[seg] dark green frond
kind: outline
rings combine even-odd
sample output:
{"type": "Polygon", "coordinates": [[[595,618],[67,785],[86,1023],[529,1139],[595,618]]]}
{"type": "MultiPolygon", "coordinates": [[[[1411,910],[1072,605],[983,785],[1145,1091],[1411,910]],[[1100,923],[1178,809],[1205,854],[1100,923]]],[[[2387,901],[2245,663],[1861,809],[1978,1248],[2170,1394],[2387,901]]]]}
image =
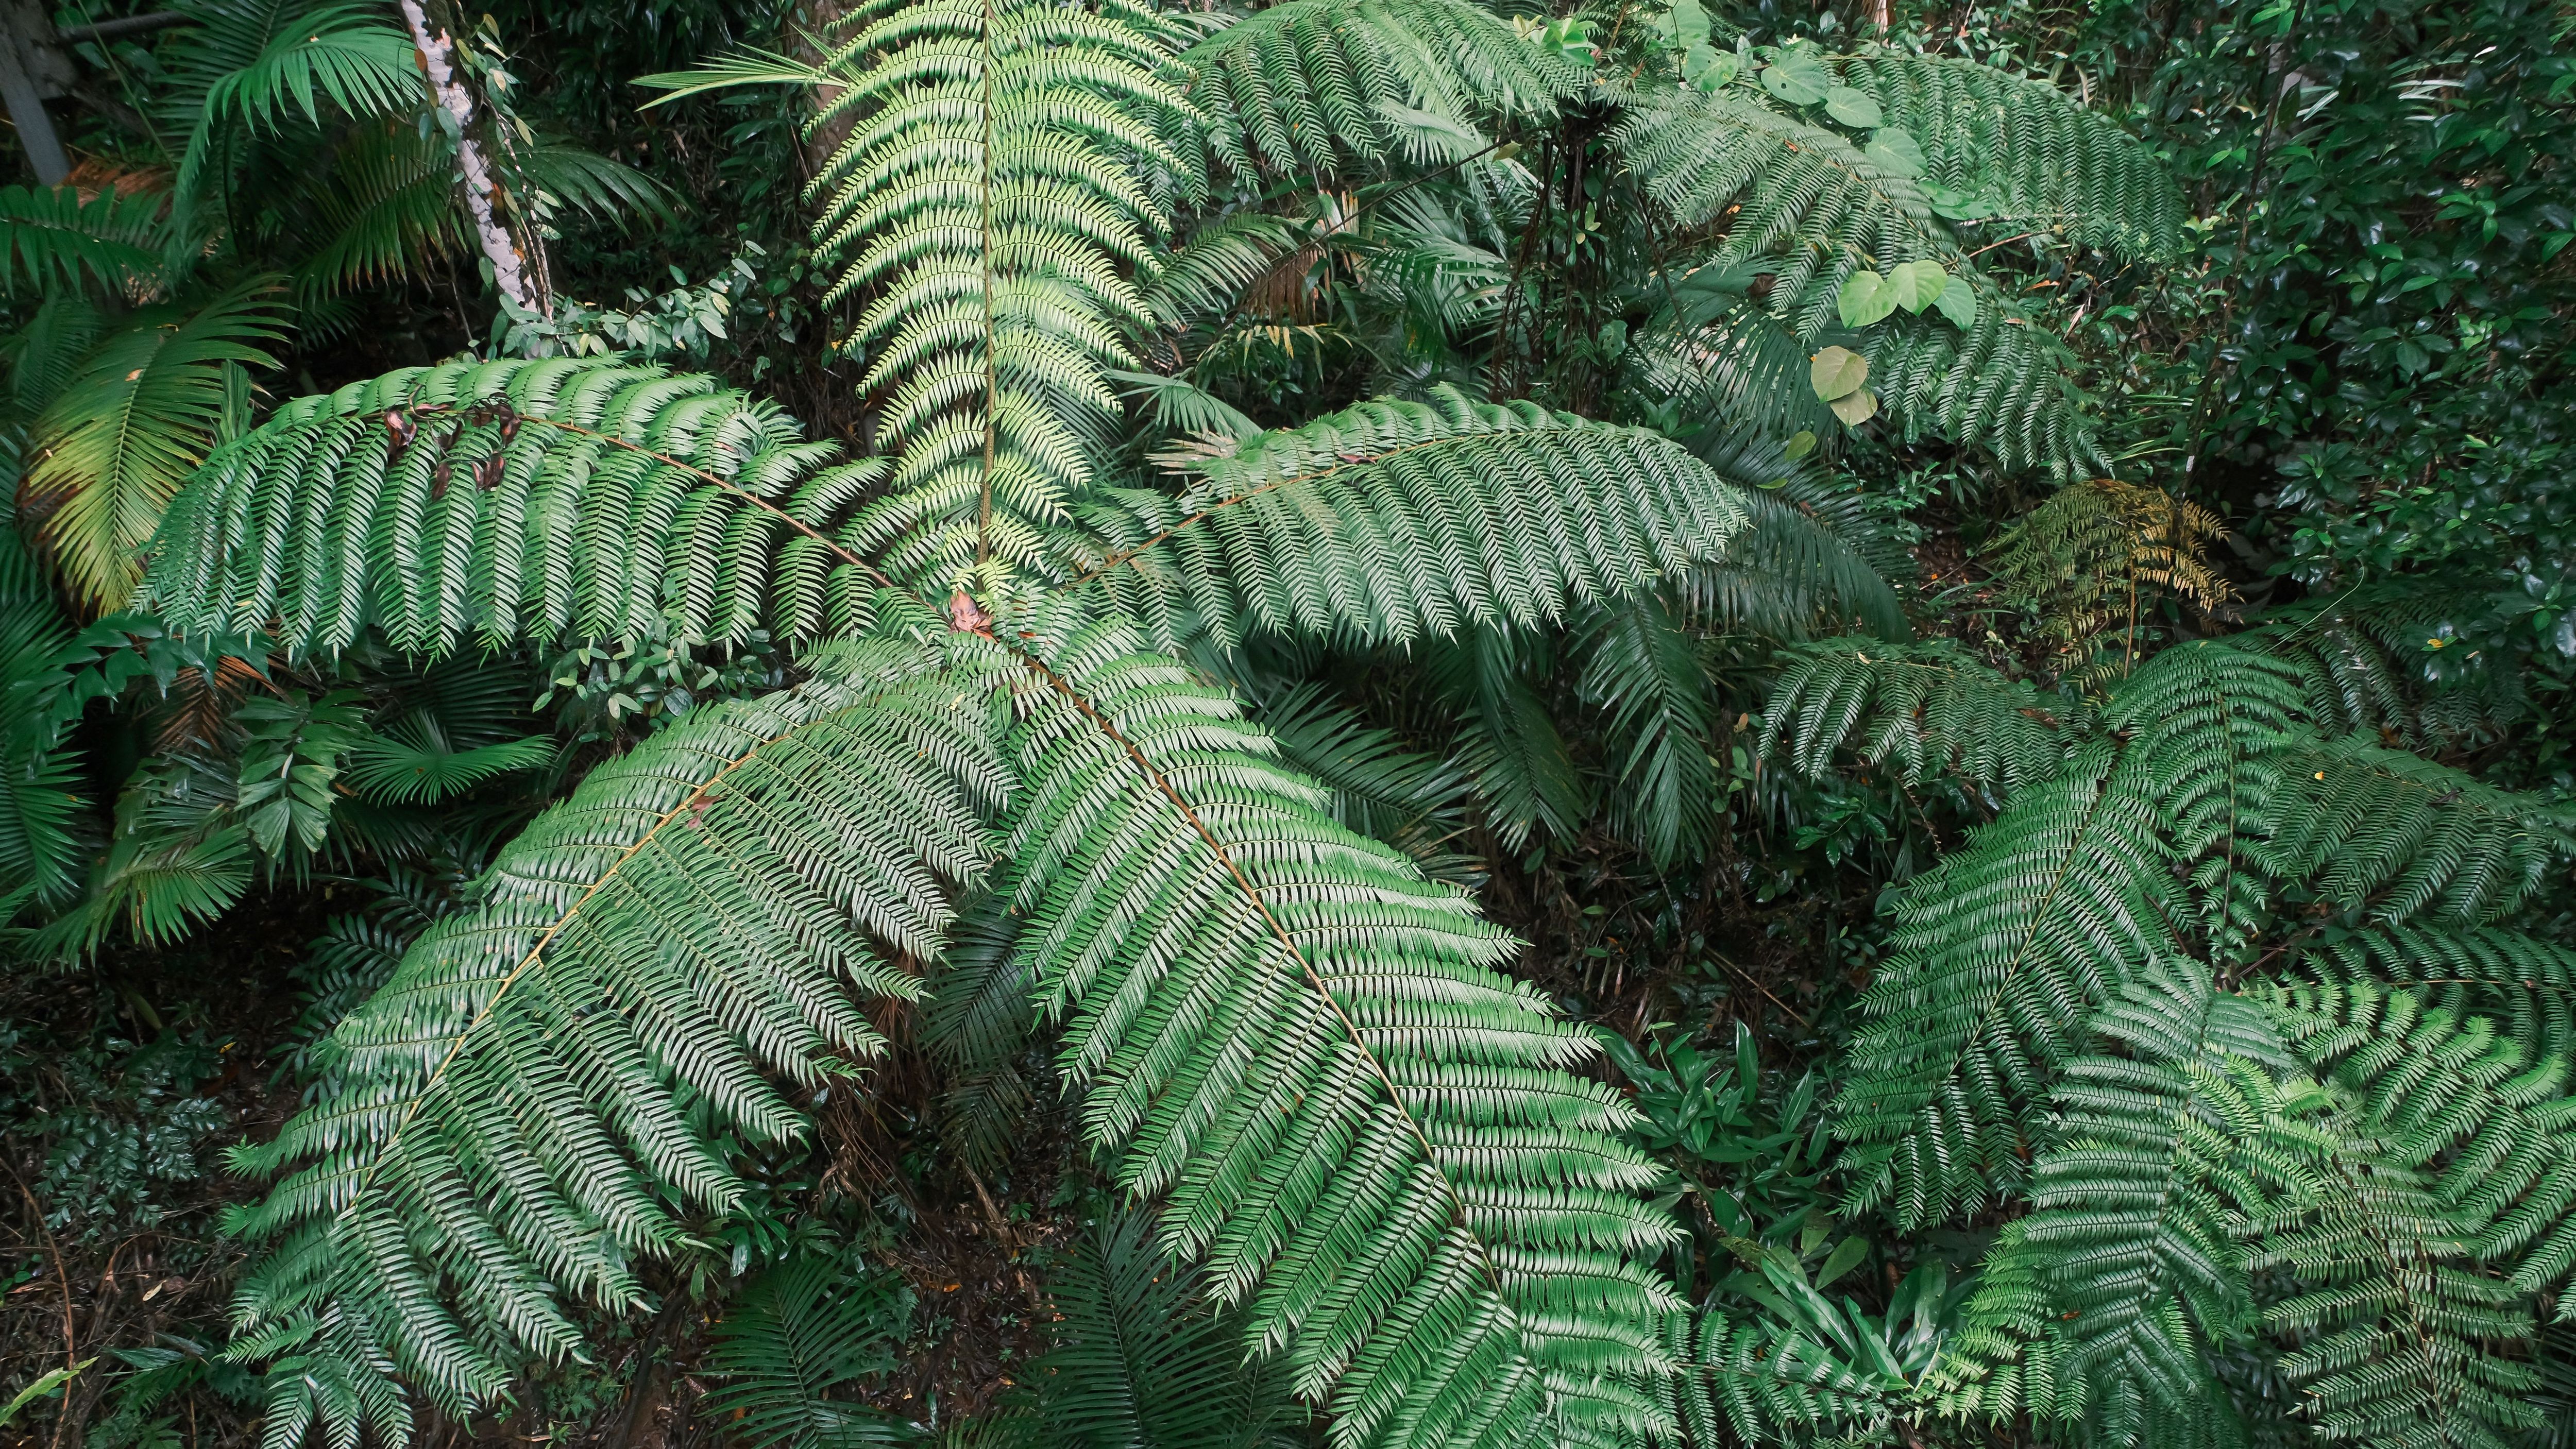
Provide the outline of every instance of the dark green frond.
{"type": "Polygon", "coordinates": [[[1274,172],[1327,174],[1384,162],[1402,147],[1401,115],[1418,109],[1457,123],[1489,113],[1528,114],[1549,110],[1582,82],[1576,67],[1525,42],[1504,19],[1467,0],[1288,0],[1240,19],[1177,57],[1194,75],[1188,95],[1212,120],[1210,143],[1223,164],[1247,180],[1274,172]]]}
{"type": "Polygon", "coordinates": [[[1205,1258],[1212,1297],[1245,1307],[1255,1344],[1282,1349],[1297,1392],[1330,1403],[1338,1446],[1579,1442],[1663,1424],[1642,1386],[1666,1368],[1655,1325],[1676,1304],[1644,1261],[1671,1240],[1672,1224],[1631,1195],[1658,1171],[1614,1137],[1629,1115],[1605,1089],[1566,1071],[1594,1049],[1531,989],[1491,970],[1513,947],[1457,893],[1424,882],[1402,855],[1332,824],[1327,793],[1270,763],[1270,742],[1172,660],[1141,653],[1134,628],[1066,612],[1020,623],[1033,634],[1016,738],[1024,782],[1003,856],[1040,1007],[1063,1025],[1062,1070],[1082,1092],[1085,1133],[1115,1150],[1117,1182],[1160,1206],[1161,1236],[1175,1251],[1205,1258]]]}
{"type": "Polygon", "coordinates": [[[2054,86],[1983,64],[1879,49],[1840,60],[1841,80],[1876,100],[1889,125],[1905,128],[1922,147],[1930,180],[1955,191],[1992,196],[2012,231],[2046,227],[2125,261],[2169,261],[2185,243],[2186,208],[2174,178],[2145,145],[2103,113],[2086,109],[2054,86]]]}
{"type": "Polygon", "coordinates": [[[2576,950],[2509,930],[2400,926],[2330,934],[2301,952],[2300,963],[2326,980],[2346,984],[2374,981],[2410,993],[2454,1017],[2481,1016],[2497,1022],[2527,1059],[2576,1058],[2576,950]]]}
{"type": "Polygon", "coordinates": [[[707,379],[587,359],[414,368],[286,405],[266,424],[216,455],[167,510],[147,590],[174,627],[217,632],[275,627],[280,648],[335,651],[372,627],[403,648],[436,657],[468,644],[563,636],[737,640],[762,627],[789,639],[860,626],[869,616],[870,584],[812,534],[882,471],[867,464],[825,467],[831,447],[802,441],[792,418],[707,379]]]}
{"type": "Polygon", "coordinates": [[[1104,549],[1080,578],[1175,643],[1205,631],[1229,646],[1254,628],[1303,633],[1351,643],[1388,643],[1455,634],[1467,627],[1532,626],[1561,620],[1570,605],[1618,599],[1723,555],[1750,517],[1736,487],[1664,437],[1523,405],[1480,405],[1444,388],[1425,403],[1369,402],[1298,429],[1267,433],[1192,467],[1198,478],[1179,496],[1121,489],[1084,512],[1104,549]]]}
{"type": "Polygon", "coordinates": [[[160,197],[149,195],[129,197],[109,188],[84,201],[76,187],[35,188],[13,185],[0,188],[0,295],[77,288],[85,278],[112,292],[122,292],[131,279],[149,275],[157,269],[156,234],[160,197]]]}
{"type": "Polygon", "coordinates": [[[917,1441],[917,1433],[885,1412],[833,1396],[859,1379],[891,1370],[911,1316],[914,1296],[897,1273],[858,1271],[820,1255],[807,1253],[770,1267],[743,1285],[717,1324],[703,1369],[718,1380],[705,1397],[707,1407],[754,1449],[862,1449],[917,1441]]]}
{"type": "Polygon", "coordinates": [[[270,1245],[236,1302],[245,1339],[283,1357],[271,1374],[273,1439],[317,1418],[342,1437],[363,1419],[399,1437],[408,1411],[363,1384],[394,1371],[456,1415],[500,1392],[520,1358],[572,1354],[581,1342],[560,1294],[622,1308],[643,1299],[634,1260],[681,1246],[673,1205],[720,1210],[740,1190],[709,1135],[764,1142],[797,1136],[803,1123],[765,1074],[812,1085],[881,1045],[846,990],[912,998],[919,986],[882,953],[932,954],[951,920],[945,884],[980,872],[988,846],[978,816],[1003,790],[978,685],[917,645],[888,641],[815,660],[816,682],[762,699],[707,708],[592,773],[570,800],[543,815],[497,859],[475,908],[430,927],[383,988],[338,1026],[322,1056],[330,1090],[266,1145],[234,1152],[238,1170],[285,1176],[231,1226],[270,1245]]]}
{"type": "Polygon", "coordinates": [[[1869,764],[1895,767],[1909,783],[1946,775],[2001,794],[2052,777],[2093,729],[2092,711],[2081,702],[2008,680],[1946,641],[1897,646],[1835,639],[1793,652],[1765,707],[1762,750],[1781,754],[1795,769],[1810,775],[1823,775],[1843,749],[1869,764]]]}
{"type": "Polygon", "coordinates": [[[1903,1383],[1856,1372],[1795,1328],[1755,1316],[1737,1318],[1711,1308],[1699,1314],[1677,1313],[1666,1319],[1666,1351],[1680,1367],[1665,1386],[1668,1409],[1695,1445],[1878,1443],[1902,1401],[1903,1383]]]}

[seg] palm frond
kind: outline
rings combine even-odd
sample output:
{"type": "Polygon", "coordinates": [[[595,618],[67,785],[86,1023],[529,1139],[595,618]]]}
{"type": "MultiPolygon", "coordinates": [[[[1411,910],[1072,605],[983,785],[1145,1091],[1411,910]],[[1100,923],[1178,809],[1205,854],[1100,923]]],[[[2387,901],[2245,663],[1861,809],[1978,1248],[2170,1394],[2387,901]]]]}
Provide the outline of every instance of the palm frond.
{"type": "Polygon", "coordinates": [[[716,1329],[704,1368],[719,1380],[705,1399],[753,1449],[860,1449],[912,1442],[916,1437],[909,1427],[880,1410],[834,1397],[834,1391],[895,1366],[895,1351],[910,1323],[913,1294],[893,1272],[857,1273],[821,1254],[802,1254],[767,1268],[738,1289],[716,1329]]]}
{"type": "Polygon", "coordinates": [[[1177,1268],[1151,1241],[1151,1215],[1132,1212],[1104,1221],[1085,1234],[1048,1277],[1049,1297],[1059,1316],[1053,1349],[1036,1364],[1038,1416],[1046,1443],[1063,1449],[1246,1449],[1289,1440],[1283,1431],[1300,1419],[1273,1360],[1245,1360],[1236,1324],[1199,1301],[1197,1275],[1177,1268]]]}
{"type": "Polygon", "coordinates": [[[153,246],[161,197],[147,195],[128,197],[109,187],[86,201],[75,187],[33,188],[14,185],[0,188],[0,295],[77,288],[85,277],[112,293],[122,293],[134,280],[155,273],[159,258],[153,246]]]}

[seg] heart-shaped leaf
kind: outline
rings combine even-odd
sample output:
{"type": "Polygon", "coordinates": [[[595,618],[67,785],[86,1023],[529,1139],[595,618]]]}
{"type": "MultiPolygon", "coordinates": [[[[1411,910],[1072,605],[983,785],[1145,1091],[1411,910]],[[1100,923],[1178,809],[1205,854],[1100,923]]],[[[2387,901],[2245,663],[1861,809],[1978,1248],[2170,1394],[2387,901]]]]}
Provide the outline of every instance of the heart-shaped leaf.
{"type": "Polygon", "coordinates": [[[1834,84],[1830,73],[1819,58],[1803,50],[1782,51],[1775,60],[1763,69],[1760,79],[1765,89],[1784,102],[1795,105],[1808,105],[1823,100],[1834,84]]]}
{"type": "Polygon", "coordinates": [[[1889,278],[1871,271],[1857,271],[1842,283],[1837,300],[1838,313],[1845,326],[1856,328],[1869,326],[1889,316],[1897,305],[1896,291],[1889,278]]]}
{"type": "Polygon", "coordinates": [[[1830,408],[1847,427],[1855,428],[1875,417],[1879,409],[1879,399],[1875,393],[1865,390],[1856,390],[1828,402],[1830,408]]]}
{"type": "Polygon", "coordinates": [[[1918,315],[1942,294],[1951,278],[1939,262],[1931,260],[1919,260],[1898,265],[1889,276],[1889,289],[1894,305],[1918,315]]]}
{"type": "Polygon", "coordinates": [[[1885,118],[1877,101],[1865,92],[1846,85],[1833,85],[1826,90],[1823,100],[1826,112],[1835,122],[1858,129],[1870,129],[1882,126],[1885,118]]]}
{"type": "Polygon", "coordinates": [[[1975,293],[1963,276],[1953,276],[1948,279],[1942,291],[1934,300],[1935,307],[1955,326],[1964,332],[1973,329],[1978,317],[1978,303],[1975,293]]]}
{"type": "Polygon", "coordinates": [[[1995,201],[1981,190],[1956,189],[1933,184],[1924,187],[1936,214],[1951,220],[1962,221],[1982,220],[1995,215],[1999,209],[1995,201]]]}
{"type": "Polygon", "coordinates": [[[1818,399],[1831,403],[1860,389],[1868,376],[1869,361],[1859,354],[1837,345],[1821,350],[1811,358],[1811,383],[1818,399]]]}
{"type": "Polygon", "coordinates": [[[1884,171],[1911,177],[1920,177],[1926,169],[1925,155],[1919,142],[1910,131],[1900,127],[1881,127],[1863,149],[1865,156],[1884,171]]]}

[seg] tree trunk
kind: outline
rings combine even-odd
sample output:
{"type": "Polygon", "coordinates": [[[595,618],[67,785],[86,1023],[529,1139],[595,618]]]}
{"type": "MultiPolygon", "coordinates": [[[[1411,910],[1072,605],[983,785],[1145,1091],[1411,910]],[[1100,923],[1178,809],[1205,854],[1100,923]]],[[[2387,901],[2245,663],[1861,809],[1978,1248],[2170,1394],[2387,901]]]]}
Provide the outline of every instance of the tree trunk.
{"type": "Polygon", "coordinates": [[[494,204],[497,189],[481,149],[472,134],[473,100],[453,66],[454,39],[441,27],[434,32],[421,0],[399,0],[399,7],[409,27],[435,101],[456,124],[459,166],[463,176],[466,204],[483,253],[492,264],[496,286],[513,305],[526,312],[551,315],[541,291],[534,283],[518,243],[500,220],[494,204]]]}

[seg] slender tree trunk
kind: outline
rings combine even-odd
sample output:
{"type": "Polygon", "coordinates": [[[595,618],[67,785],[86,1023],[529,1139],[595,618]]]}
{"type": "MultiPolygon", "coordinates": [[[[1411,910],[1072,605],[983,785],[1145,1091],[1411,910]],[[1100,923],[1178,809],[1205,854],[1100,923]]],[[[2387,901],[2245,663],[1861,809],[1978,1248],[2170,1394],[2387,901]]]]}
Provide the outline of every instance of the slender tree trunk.
{"type": "Polygon", "coordinates": [[[497,186],[471,128],[474,116],[472,96],[457,75],[453,59],[454,40],[442,27],[435,32],[420,0],[399,0],[399,7],[411,31],[436,103],[456,122],[459,167],[463,175],[466,203],[483,253],[492,264],[497,288],[520,310],[546,315],[552,313],[541,290],[534,283],[522,251],[494,208],[497,186]]]}
{"type": "Polygon", "coordinates": [[[70,78],[69,68],[50,43],[53,38],[48,14],[27,0],[0,0],[0,99],[42,187],[60,186],[69,173],[68,159],[42,102],[47,93],[59,94],[70,78]]]}

